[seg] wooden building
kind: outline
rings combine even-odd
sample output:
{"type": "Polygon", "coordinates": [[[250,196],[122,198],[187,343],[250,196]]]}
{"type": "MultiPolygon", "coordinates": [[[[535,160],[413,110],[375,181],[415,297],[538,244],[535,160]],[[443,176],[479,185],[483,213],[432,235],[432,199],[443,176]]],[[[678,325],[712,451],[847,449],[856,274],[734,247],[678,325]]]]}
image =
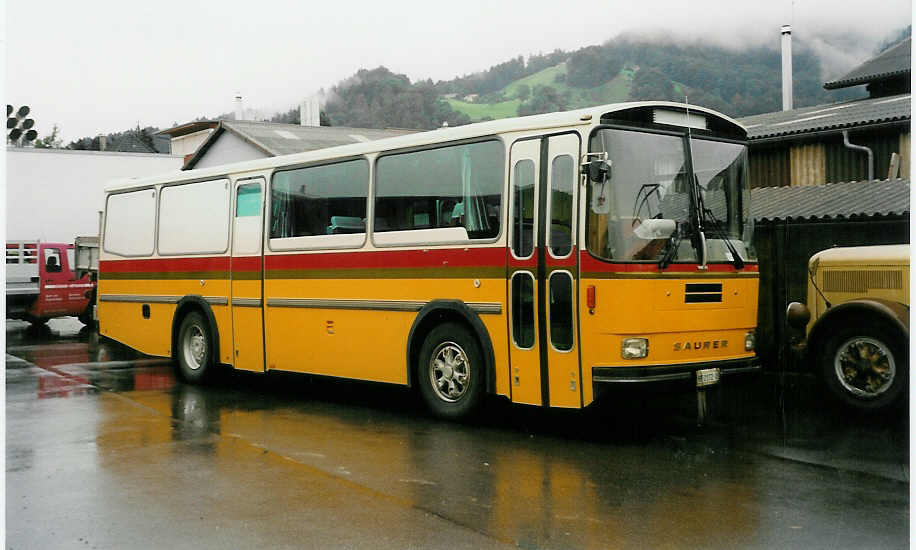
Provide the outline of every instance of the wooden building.
{"type": "Polygon", "coordinates": [[[752,187],[815,185],[839,182],[908,177],[910,168],[911,70],[911,39],[907,38],[834,81],[825,83],[824,87],[829,90],[865,85],[868,97],[831,104],[814,106],[744,117],[738,120],[747,128],[750,148],[750,178],[752,187]]]}

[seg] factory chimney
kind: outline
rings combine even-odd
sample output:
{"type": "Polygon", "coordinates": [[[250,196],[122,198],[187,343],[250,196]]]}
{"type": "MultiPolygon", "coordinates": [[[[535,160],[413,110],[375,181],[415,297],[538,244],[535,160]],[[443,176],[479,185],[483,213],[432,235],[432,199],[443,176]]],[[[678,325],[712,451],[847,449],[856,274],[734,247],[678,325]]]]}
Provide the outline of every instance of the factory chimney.
{"type": "Polygon", "coordinates": [[[242,97],[239,93],[235,97],[235,121],[239,121],[243,119],[243,108],[242,97]]]}
{"type": "Polygon", "coordinates": [[[781,29],[782,41],[781,54],[782,52],[782,111],[793,110],[793,92],[792,69],[792,43],[791,34],[792,32],[791,25],[783,25],[781,29]]]}
{"type": "Polygon", "coordinates": [[[311,126],[316,127],[320,126],[320,109],[318,97],[315,94],[304,100],[300,105],[300,126],[311,126]]]}

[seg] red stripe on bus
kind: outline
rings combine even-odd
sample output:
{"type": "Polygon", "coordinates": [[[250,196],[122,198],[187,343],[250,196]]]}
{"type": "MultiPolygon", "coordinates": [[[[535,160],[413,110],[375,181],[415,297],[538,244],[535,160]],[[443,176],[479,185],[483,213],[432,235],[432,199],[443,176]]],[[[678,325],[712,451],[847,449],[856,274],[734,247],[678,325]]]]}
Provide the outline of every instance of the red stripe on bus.
{"type": "Polygon", "coordinates": [[[248,256],[246,257],[232,257],[231,263],[232,271],[260,271],[261,267],[261,256],[248,256]]]}
{"type": "Polygon", "coordinates": [[[174,258],[159,258],[100,261],[100,272],[117,273],[169,272],[192,272],[215,271],[228,271],[230,259],[227,255],[216,257],[174,258]]]}

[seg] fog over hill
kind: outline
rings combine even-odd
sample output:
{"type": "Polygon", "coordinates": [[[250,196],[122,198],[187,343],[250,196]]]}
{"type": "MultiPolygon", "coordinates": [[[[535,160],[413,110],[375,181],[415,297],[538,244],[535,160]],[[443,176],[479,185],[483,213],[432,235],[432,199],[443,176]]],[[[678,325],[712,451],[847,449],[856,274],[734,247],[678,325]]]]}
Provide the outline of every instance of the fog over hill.
{"type": "MultiPolygon", "coordinates": [[[[661,29],[623,32],[605,42],[568,51],[560,50],[523,55],[501,61],[481,71],[434,82],[430,79],[413,81],[394,67],[361,68],[336,84],[318,92],[322,106],[322,124],[336,126],[431,129],[446,123],[453,126],[480,120],[555,111],[621,101],[651,99],[689,101],[737,117],[778,110],[781,105],[779,33],[762,32],[730,37],[728,31],[705,35],[698,31],[679,33],[661,29]]],[[[825,92],[822,83],[840,76],[910,33],[909,26],[879,37],[860,30],[841,32],[803,30],[793,32],[794,97],[797,107],[833,102],[864,95],[863,88],[825,92]]],[[[298,124],[298,106],[288,104],[278,108],[246,105],[246,118],[298,124]]],[[[205,118],[235,118],[231,112],[205,118]]],[[[93,147],[83,138],[72,145],[93,147]]],[[[300,91],[296,95],[305,96],[310,92],[300,91]]]]}

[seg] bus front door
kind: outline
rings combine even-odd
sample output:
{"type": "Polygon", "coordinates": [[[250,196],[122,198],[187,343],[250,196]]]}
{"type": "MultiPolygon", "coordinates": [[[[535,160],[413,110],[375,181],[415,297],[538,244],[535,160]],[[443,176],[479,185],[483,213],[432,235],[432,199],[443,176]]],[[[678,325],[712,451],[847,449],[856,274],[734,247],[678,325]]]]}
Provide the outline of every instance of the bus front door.
{"type": "Polygon", "coordinates": [[[574,408],[582,406],[576,315],[578,268],[576,245],[576,219],[579,141],[578,134],[570,133],[522,140],[513,144],[510,157],[510,228],[509,245],[510,363],[511,397],[514,402],[574,408]]]}
{"type": "Polygon", "coordinates": [[[263,287],[263,243],[264,179],[259,178],[236,181],[236,202],[233,225],[231,264],[231,301],[233,344],[233,364],[236,369],[264,372],[263,287]]]}

